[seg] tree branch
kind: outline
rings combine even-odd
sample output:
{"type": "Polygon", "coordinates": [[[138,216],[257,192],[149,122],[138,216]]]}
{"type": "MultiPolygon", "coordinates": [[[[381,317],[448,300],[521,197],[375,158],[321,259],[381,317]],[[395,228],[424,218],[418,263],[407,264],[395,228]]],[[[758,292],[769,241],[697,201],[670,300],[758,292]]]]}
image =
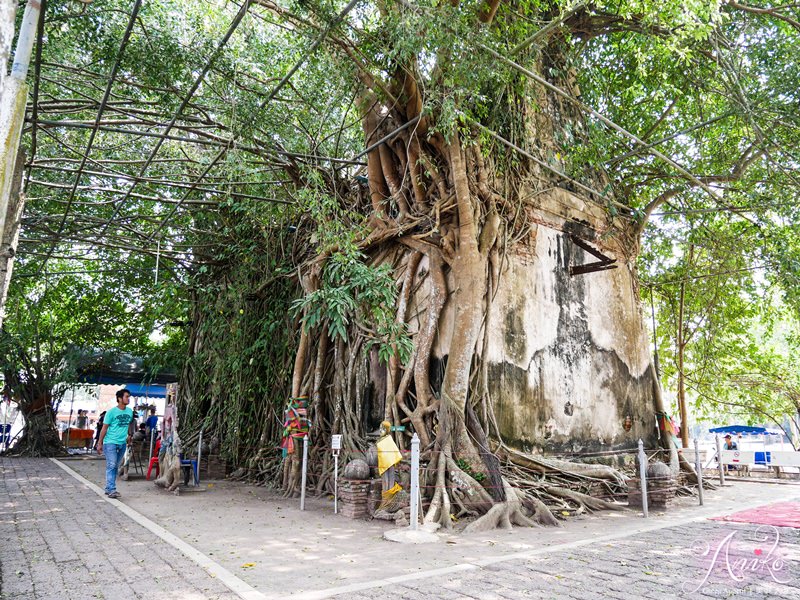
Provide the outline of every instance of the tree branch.
{"type": "Polygon", "coordinates": [[[728,5],[738,10],[749,13],[773,17],[779,20],[787,23],[800,32],[800,22],[778,11],[783,7],[775,7],[763,8],[755,7],[739,3],[734,0],[728,0],[728,5]]]}

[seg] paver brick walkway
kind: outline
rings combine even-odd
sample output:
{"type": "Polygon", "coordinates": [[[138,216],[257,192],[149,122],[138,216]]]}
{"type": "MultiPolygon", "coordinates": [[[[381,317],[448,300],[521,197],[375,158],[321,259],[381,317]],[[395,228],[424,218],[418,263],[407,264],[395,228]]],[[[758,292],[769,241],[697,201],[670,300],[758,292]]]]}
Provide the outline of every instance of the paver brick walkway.
{"type": "Polygon", "coordinates": [[[47,459],[0,459],[0,598],[11,600],[53,600],[88,599],[127,600],[135,598],[168,598],[184,600],[232,600],[238,597],[194,562],[141,526],[47,459]]]}
{"type": "MultiPolygon", "coordinates": [[[[467,564],[448,573],[420,573],[419,578],[401,577],[393,584],[339,595],[348,600],[512,600],[534,599],[583,600],[591,597],[623,600],[689,598],[735,598],[789,600],[800,598],[800,529],[706,520],[673,526],[575,547],[563,547],[522,558],[505,558],[492,563],[476,555],[476,564],[467,564]]],[[[137,598],[181,600],[233,600],[238,597],[193,562],[46,459],[0,459],[0,598],[11,600],[61,600],[103,598],[111,600],[137,598]]]]}
{"type": "Polygon", "coordinates": [[[346,594],[348,600],[425,600],[431,598],[446,600],[583,600],[597,598],[623,600],[671,600],[677,598],[731,598],[794,600],[800,599],[800,529],[768,527],[759,531],[759,525],[702,521],[639,534],[609,542],[558,551],[529,558],[508,560],[469,570],[346,594]]]}

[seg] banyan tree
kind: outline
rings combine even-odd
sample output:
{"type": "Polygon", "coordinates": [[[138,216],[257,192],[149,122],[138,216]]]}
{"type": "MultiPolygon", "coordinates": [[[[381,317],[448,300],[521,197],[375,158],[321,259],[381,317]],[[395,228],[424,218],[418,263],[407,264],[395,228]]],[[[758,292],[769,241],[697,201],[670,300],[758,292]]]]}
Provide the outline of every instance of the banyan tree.
{"type": "MultiPolygon", "coordinates": [[[[143,8],[149,29],[142,36],[132,17],[128,33],[139,63],[123,63],[122,75],[144,68],[149,78],[134,91],[147,106],[125,118],[142,119],[170,101],[177,110],[147,161],[129,159],[146,185],[167,187],[171,162],[187,165],[193,176],[169,197],[173,207],[152,211],[139,233],[151,247],[159,239],[158,259],[189,270],[189,314],[189,359],[184,370],[181,402],[188,420],[218,442],[232,461],[295,492],[298,483],[291,469],[279,468],[280,412],[288,397],[307,396],[312,427],[312,485],[321,492],[331,486],[327,446],[331,434],[342,434],[347,452],[365,452],[368,436],[386,419],[403,450],[414,432],[422,439],[427,520],[450,527],[452,514],[478,517],[470,527],[554,522],[549,506],[599,508],[622,489],[621,475],[611,467],[554,458],[630,451],[641,438],[650,449],[669,438],[656,426],[664,408],[642,312],[639,268],[652,223],[677,230],[692,211],[739,213],[743,204],[790,189],[789,140],[797,137],[796,82],[796,8],[704,0],[547,1],[543,0],[284,2],[253,0],[242,5],[219,44],[196,43],[209,25],[195,3],[188,3],[186,23],[157,19],[143,8]],[[204,67],[193,63],[192,43],[208,57],[204,67]],[[187,152],[184,145],[200,140],[211,148],[187,152]],[[181,29],[181,45],[170,41],[168,28],[181,29]],[[160,178],[143,176],[152,163],[160,178]]],[[[123,200],[151,202],[131,187],[123,200]]]]}
{"type": "MultiPolygon", "coordinates": [[[[611,454],[632,449],[640,438],[651,448],[671,437],[656,426],[665,411],[644,325],[637,267],[645,226],[659,207],[727,209],[735,200],[737,182],[762,175],[766,157],[757,117],[743,110],[748,67],[736,57],[736,43],[746,38],[755,43],[784,45],[791,22],[735,3],[584,3],[535,2],[411,3],[401,1],[354,7],[353,2],[337,15],[300,14],[267,2],[259,2],[286,23],[314,30],[314,42],[298,64],[316,55],[315,84],[321,94],[344,83],[353,92],[341,123],[360,124],[360,135],[339,132],[319,145],[333,155],[348,135],[356,154],[334,157],[326,168],[286,167],[305,209],[294,214],[292,259],[301,291],[293,306],[297,336],[289,395],[309,397],[316,489],[329,487],[331,466],[324,452],[330,434],[343,434],[346,448],[363,452],[366,438],[384,419],[398,427],[397,443],[404,448],[415,431],[423,447],[426,519],[450,527],[452,514],[477,516],[470,528],[554,521],[547,504],[584,508],[609,507],[586,491],[610,498],[621,490],[621,475],[610,467],[555,459],[554,455],[611,454]],[[774,31],[772,41],[755,32],[774,31]]],[[[269,470],[290,494],[297,489],[296,469],[269,470]]],[[[276,460],[272,448],[249,457],[255,472],[276,460]]]]}
{"type": "MultiPolygon", "coordinates": [[[[652,448],[660,437],[656,423],[664,408],[643,322],[636,265],[645,226],[660,206],[728,208],[737,183],[765,164],[758,119],[742,110],[747,67],[734,56],[739,39],[768,42],[755,33],[761,25],[775,32],[774,44],[791,29],[786,20],[732,3],[619,3],[495,2],[379,3],[323,19],[310,17],[329,68],[322,80],[348,82],[362,134],[353,160],[313,173],[294,173],[314,207],[297,216],[294,260],[303,294],[294,304],[299,332],[290,395],[308,397],[314,444],[323,450],[330,434],[344,433],[347,448],[363,451],[366,437],[383,419],[406,429],[394,435],[402,447],[414,431],[422,441],[426,488],[426,519],[450,527],[452,515],[478,515],[470,529],[554,520],[542,499],[591,509],[609,505],[578,490],[592,490],[608,497],[619,491],[620,475],[609,467],[557,460],[548,455],[625,451],[641,438],[652,448]],[[728,119],[725,129],[711,128],[721,118],[728,119]],[[752,11],[765,21],[752,24],[752,11]]],[[[310,25],[303,17],[272,4],[261,3],[297,27],[310,25]]],[[[320,451],[317,456],[317,489],[324,489],[331,467],[320,451]]],[[[290,468],[283,470],[282,484],[292,493],[299,482],[290,468]]],[[[270,456],[261,452],[250,465],[270,456]]]]}
{"type": "MultiPolygon", "coordinates": [[[[588,146],[593,124],[580,95],[576,69],[581,47],[614,29],[642,28],[642,17],[615,24],[584,6],[565,11],[526,3],[503,8],[498,1],[487,5],[379,5],[369,15],[377,30],[330,41],[358,82],[357,102],[367,165],[353,181],[330,181],[319,186],[346,206],[356,232],[347,237],[347,249],[335,244],[311,246],[298,267],[303,289],[301,329],[290,394],[310,397],[310,419],[322,432],[343,433],[351,447],[362,447],[364,435],[383,419],[419,435],[427,463],[428,519],[449,526],[452,514],[486,515],[470,527],[552,520],[540,500],[542,494],[596,507],[604,503],[554,483],[539,483],[541,473],[559,480],[602,479],[611,493],[620,478],[612,469],[542,458],[540,453],[631,449],[637,439],[655,440],[656,380],[641,316],[635,266],[643,220],[617,194],[608,172],[575,152],[588,146]],[[398,291],[388,298],[372,298],[376,290],[347,281],[360,273],[353,261],[365,262],[377,277],[389,276],[398,291]],[[364,58],[365,47],[385,63],[378,69],[364,58]],[[390,348],[385,361],[373,338],[378,334],[390,348]],[[519,27],[520,22],[543,22],[547,27],[519,27]]],[[[290,474],[283,483],[290,487],[298,483],[290,474]]]]}
{"type": "MultiPolygon", "coordinates": [[[[634,449],[637,440],[670,446],[669,434],[656,426],[665,411],[643,321],[637,266],[645,227],[658,208],[735,210],[737,182],[762,177],[767,161],[757,117],[743,110],[747,92],[740,86],[753,75],[736,56],[736,41],[782,46],[794,25],[780,16],[730,3],[409,3],[400,1],[360,7],[321,19],[317,12],[306,18],[270,3],[261,2],[287,23],[316,30],[311,50],[324,56],[314,73],[321,93],[344,82],[352,91],[350,118],[361,126],[354,154],[311,172],[292,165],[287,171],[307,203],[292,225],[295,272],[302,291],[294,305],[298,338],[289,395],[309,397],[317,490],[328,487],[331,467],[323,452],[330,434],[344,434],[347,448],[364,451],[365,437],[385,419],[405,430],[394,435],[402,448],[415,431],[422,441],[426,488],[426,519],[450,527],[452,514],[479,516],[470,528],[553,521],[543,500],[581,509],[610,506],[583,491],[611,497],[620,490],[621,476],[610,467],[554,459],[554,455],[609,454],[634,449]]],[[[297,490],[296,470],[287,467],[274,475],[290,493],[297,490]]],[[[249,460],[252,469],[274,460],[274,453],[262,451],[249,460]]]]}

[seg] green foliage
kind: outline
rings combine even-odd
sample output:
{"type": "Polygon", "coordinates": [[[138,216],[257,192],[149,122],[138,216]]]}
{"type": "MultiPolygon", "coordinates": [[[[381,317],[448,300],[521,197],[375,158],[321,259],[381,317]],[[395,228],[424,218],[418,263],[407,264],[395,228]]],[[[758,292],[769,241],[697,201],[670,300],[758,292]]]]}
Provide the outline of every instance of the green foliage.
{"type": "MultiPolygon", "coordinates": [[[[191,312],[192,330],[184,380],[187,390],[185,427],[188,433],[202,428],[220,441],[220,454],[234,464],[241,464],[256,453],[266,441],[276,442],[281,423],[276,419],[289,392],[288,385],[295,348],[295,320],[290,315],[290,303],[298,294],[296,283],[283,272],[284,258],[270,251],[285,241],[286,227],[276,227],[264,232],[255,227],[253,220],[237,218],[226,222],[226,231],[242,242],[226,248],[227,256],[217,265],[197,272],[194,277],[191,312]]],[[[233,214],[255,217],[258,211],[255,205],[229,207],[233,214]]]]}
{"type": "Polygon", "coordinates": [[[292,304],[296,314],[302,314],[302,322],[307,331],[319,326],[327,327],[327,336],[334,340],[338,338],[346,342],[349,338],[348,331],[355,327],[370,332],[369,345],[377,345],[380,358],[386,363],[395,354],[403,364],[409,360],[413,347],[404,324],[395,323],[394,317],[397,295],[397,285],[392,275],[391,266],[386,264],[375,267],[369,266],[364,255],[351,248],[349,252],[340,251],[332,255],[325,263],[320,287],[298,299],[292,304]]]}
{"type": "Polygon", "coordinates": [[[486,475],[481,472],[475,472],[471,466],[466,460],[462,459],[457,459],[456,462],[457,466],[471,477],[480,483],[486,479],[486,475]]]}
{"type": "MultiPolygon", "coordinates": [[[[286,394],[295,334],[292,306],[305,326],[352,343],[352,334],[365,335],[384,361],[410,358],[413,343],[404,327],[396,323],[397,284],[391,268],[358,248],[369,228],[370,203],[352,201],[364,165],[348,160],[365,147],[358,106],[369,77],[384,82],[372,90],[383,102],[398,91],[390,79],[405,68],[416,78],[431,131],[447,137],[477,121],[540,158],[546,164],[600,191],[595,201],[626,227],[642,223],[648,205],[667,191],[678,190],[650,219],[638,265],[659,309],[659,339],[666,381],[673,382],[676,331],[685,331],[692,386],[699,399],[732,394],[738,365],[773,374],[787,369],[795,354],[788,341],[766,351],[756,332],[792,339],[800,313],[800,251],[796,147],[800,144],[800,71],[796,30],[787,21],[710,0],[522,1],[502,4],[491,27],[475,23],[482,1],[359,4],[313,53],[308,49],[346,4],[342,1],[306,0],[283,3],[275,13],[256,2],[224,47],[219,44],[239,6],[235,3],[165,0],[144,3],[124,53],[118,51],[132,4],[126,0],[87,3],[49,2],[37,108],[40,121],[63,121],[39,129],[27,190],[29,200],[7,323],[7,365],[35,347],[51,364],[63,365],[68,347],[89,347],[149,354],[152,365],[179,364],[188,342],[193,394],[200,397],[189,422],[217,424],[229,456],[237,458],[259,444],[286,394]],[[597,110],[706,182],[706,190],[626,137],[490,55],[481,46],[491,47],[597,110]],[[112,67],[120,61],[111,97],[81,177],[76,176],[112,67]],[[85,261],[124,271],[37,279],[42,254],[53,254],[46,271],[71,270],[85,261]],[[317,287],[304,296],[294,276],[316,262],[322,266],[317,287]],[[575,16],[515,52],[511,50],[575,8],[575,16]],[[173,124],[154,161],[144,167],[167,123],[173,124]],[[684,321],[678,324],[676,306],[682,281],[686,300],[684,321]],[[276,83],[299,64],[289,84],[273,95],[276,83]],[[194,322],[189,333],[165,324],[177,320],[194,322]],[[616,202],[631,207],[635,223],[629,223],[616,202]],[[208,70],[188,102],[183,102],[206,66],[208,70]],[[149,340],[154,329],[168,337],[157,345],[149,340]],[[152,284],[158,256],[160,284],[152,284]],[[211,167],[222,146],[228,151],[211,167]]],[[[526,159],[483,134],[482,147],[498,177],[526,172],[526,159]]],[[[498,192],[510,203],[521,202],[512,186],[498,192]]],[[[68,377],[60,365],[49,379],[68,377]]]]}
{"type": "Polygon", "coordinates": [[[0,365],[7,384],[13,388],[18,398],[31,399],[31,394],[54,394],[53,399],[57,403],[60,384],[76,381],[77,369],[86,362],[87,356],[126,353],[147,358],[146,365],[155,370],[165,367],[175,367],[182,350],[180,342],[168,337],[161,341],[174,344],[171,352],[152,340],[151,334],[167,317],[165,310],[169,303],[157,300],[164,292],[163,288],[152,290],[139,288],[137,278],[123,273],[105,273],[100,268],[76,274],[54,260],[43,277],[35,277],[39,263],[27,264],[17,271],[6,307],[7,315],[0,338],[0,365]]]}
{"type": "Polygon", "coordinates": [[[799,406],[794,365],[800,357],[796,341],[800,326],[797,316],[781,298],[782,285],[763,276],[770,259],[760,242],[764,233],[743,222],[731,222],[723,216],[702,216],[693,222],[694,227],[649,235],[642,261],[649,273],[646,300],[655,304],[658,319],[657,336],[663,376],[669,388],[675,390],[678,373],[677,355],[679,338],[685,343],[684,373],[690,398],[694,400],[694,414],[711,422],[739,421],[782,424],[785,415],[795,415],[799,406]],[[681,294],[683,298],[683,321],[679,320],[681,294]],[[740,248],[750,248],[751,253],[742,253],[740,248]]]}

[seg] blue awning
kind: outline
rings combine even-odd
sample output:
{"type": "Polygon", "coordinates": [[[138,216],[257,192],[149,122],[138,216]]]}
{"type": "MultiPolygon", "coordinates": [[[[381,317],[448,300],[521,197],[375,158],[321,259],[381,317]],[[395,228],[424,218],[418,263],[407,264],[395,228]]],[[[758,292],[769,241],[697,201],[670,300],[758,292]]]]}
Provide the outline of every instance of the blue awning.
{"type": "Polygon", "coordinates": [[[733,425],[729,426],[719,427],[709,429],[709,432],[714,433],[745,435],[772,435],[774,434],[763,427],[737,425],[733,425]]]}
{"type": "Polygon", "coordinates": [[[132,396],[136,397],[165,398],[167,389],[165,385],[149,384],[136,384],[131,383],[120,385],[120,388],[124,387],[130,391],[132,396]]]}

